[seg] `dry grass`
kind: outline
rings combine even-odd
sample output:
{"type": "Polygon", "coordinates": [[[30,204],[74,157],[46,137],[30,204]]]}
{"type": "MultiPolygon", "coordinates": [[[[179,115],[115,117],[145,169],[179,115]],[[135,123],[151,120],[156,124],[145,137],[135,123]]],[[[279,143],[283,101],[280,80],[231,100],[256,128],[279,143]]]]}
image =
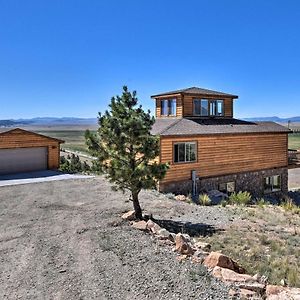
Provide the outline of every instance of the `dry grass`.
{"type": "Polygon", "coordinates": [[[225,254],[238,261],[246,269],[248,273],[253,275],[257,273],[261,275],[267,276],[270,283],[277,284],[283,279],[287,282],[289,286],[300,287],[300,215],[297,210],[277,206],[265,205],[251,207],[236,207],[228,206],[234,215],[239,218],[239,221],[226,228],[225,232],[221,232],[205,239],[211,244],[214,251],[220,251],[225,254]]]}

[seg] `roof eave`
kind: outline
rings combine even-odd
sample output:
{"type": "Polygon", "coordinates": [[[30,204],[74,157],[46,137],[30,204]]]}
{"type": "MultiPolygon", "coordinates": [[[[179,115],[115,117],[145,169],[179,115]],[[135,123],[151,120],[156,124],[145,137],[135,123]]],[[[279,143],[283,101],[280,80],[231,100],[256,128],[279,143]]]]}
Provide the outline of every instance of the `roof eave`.
{"type": "Polygon", "coordinates": [[[237,95],[225,94],[204,94],[206,93],[201,94],[185,92],[180,92],[182,93],[166,94],[162,94],[152,95],[151,98],[154,99],[163,98],[174,97],[178,96],[187,95],[199,97],[199,96],[204,97],[218,97],[222,98],[222,97],[234,99],[238,99],[238,97],[237,95]]]}

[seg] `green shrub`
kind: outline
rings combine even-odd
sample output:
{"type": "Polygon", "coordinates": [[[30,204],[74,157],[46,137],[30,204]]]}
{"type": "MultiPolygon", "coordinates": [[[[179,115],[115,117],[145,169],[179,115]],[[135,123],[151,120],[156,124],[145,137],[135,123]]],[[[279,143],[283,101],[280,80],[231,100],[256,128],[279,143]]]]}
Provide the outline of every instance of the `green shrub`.
{"type": "Polygon", "coordinates": [[[281,207],[285,208],[283,209],[287,211],[291,211],[291,212],[296,214],[300,214],[300,207],[299,207],[295,204],[291,198],[287,197],[283,203],[281,204],[281,207]]]}
{"type": "Polygon", "coordinates": [[[259,207],[263,208],[264,206],[269,204],[270,203],[263,198],[261,198],[257,200],[256,203],[259,207]]]}
{"type": "Polygon", "coordinates": [[[82,163],[78,155],[73,154],[70,156],[69,154],[66,158],[62,156],[60,158],[60,171],[68,173],[74,173],[87,172],[91,170],[90,166],[85,161],[82,163]]]}
{"type": "Polygon", "coordinates": [[[229,197],[229,200],[231,204],[242,205],[246,205],[250,204],[251,200],[251,194],[249,192],[245,191],[243,192],[241,191],[237,193],[236,192],[232,193],[229,197]]]}
{"type": "Polygon", "coordinates": [[[211,205],[211,200],[207,194],[203,194],[199,195],[199,201],[200,205],[207,206],[211,205]]]}
{"type": "Polygon", "coordinates": [[[222,200],[220,203],[220,205],[223,207],[227,207],[225,206],[229,203],[225,200],[222,200]]]}

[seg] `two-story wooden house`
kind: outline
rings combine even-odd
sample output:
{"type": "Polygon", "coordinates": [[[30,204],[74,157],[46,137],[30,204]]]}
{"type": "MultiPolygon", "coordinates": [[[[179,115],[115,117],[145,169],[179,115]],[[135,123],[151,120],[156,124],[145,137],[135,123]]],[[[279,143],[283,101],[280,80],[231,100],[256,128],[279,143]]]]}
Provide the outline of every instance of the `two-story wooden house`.
{"type": "Polygon", "coordinates": [[[248,122],[234,118],[233,108],[235,100],[238,96],[195,87],[154,95],[150,97],[156,100],[156,122],[153,127],[152,134],[159,135],[161,152],[159,159],[163,163],[168,162],[170,167],[165,178],[159,184],[159,190],[164,192],[185,193],[190,193],[196,188],[198,192],[213,190],[218,190],[226,192],[241,191],[248,191],[254,196],[261,196],[266,193],[279,192],[286,193],[288,189],[288,129],[274,122],[248,122]]]}

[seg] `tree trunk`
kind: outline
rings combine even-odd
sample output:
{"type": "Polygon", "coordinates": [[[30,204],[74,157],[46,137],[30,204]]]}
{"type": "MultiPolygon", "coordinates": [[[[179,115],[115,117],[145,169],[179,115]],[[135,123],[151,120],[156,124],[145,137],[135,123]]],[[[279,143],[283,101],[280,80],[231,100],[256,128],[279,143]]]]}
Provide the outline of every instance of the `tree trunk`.
{"type": "Polygon", "coordinates": [[[138,197],[138,193],[134,192],[132,192],[132,199],[135,212],[135,215],[137,219],[142,220],[143,216],[142,218],[142,210],[139,203],[138,197]]]}

